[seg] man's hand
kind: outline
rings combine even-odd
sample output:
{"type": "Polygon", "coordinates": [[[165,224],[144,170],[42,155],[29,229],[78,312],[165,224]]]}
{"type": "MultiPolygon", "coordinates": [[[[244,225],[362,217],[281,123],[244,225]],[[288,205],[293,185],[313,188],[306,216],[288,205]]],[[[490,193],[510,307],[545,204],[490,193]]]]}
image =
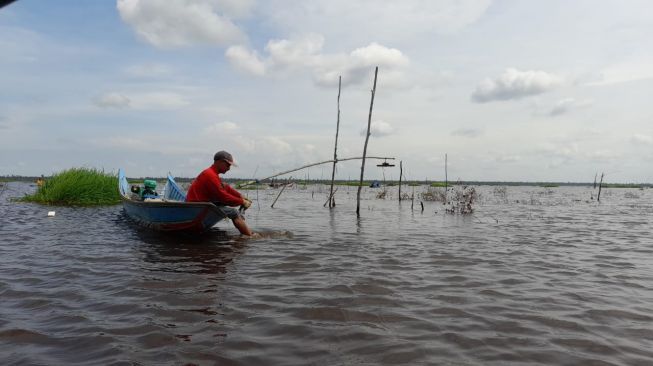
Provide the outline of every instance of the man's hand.
{"type": "Polygon", "coordinates": [[[243,204],[241,205],[244,209],[248,209],[251,206],[252,202],[252,201],[246,198],[243,198],[243,204]]]}

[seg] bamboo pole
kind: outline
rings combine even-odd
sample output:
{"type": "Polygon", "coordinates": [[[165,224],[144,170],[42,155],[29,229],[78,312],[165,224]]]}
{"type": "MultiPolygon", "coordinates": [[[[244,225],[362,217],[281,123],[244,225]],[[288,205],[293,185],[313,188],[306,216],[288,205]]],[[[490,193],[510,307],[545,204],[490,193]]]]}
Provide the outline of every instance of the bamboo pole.
{"type": "Polygon", "coordinates": [[[332,173],[332,177],[330,186],[329,205],[330,209],[336,205],[331,201],[335,192],[333,191],[335,175],[335,171],[337,162],[337,146],[339,129],[340,115],[340,106],[341,84],[341,76],[339,76],[339,86],[337,100],[337,124],[335,140],[333,163],[332,173]]]}
{"type": "Polygon", "coordinates": [[[402,165],[402,161],[400,161],[400,168],[399,185],[399,189],[398,193],[399,197],[398,200],[401,201],[402,199],[401,194],[402,176],[403,169],[402,165]]]}
{"type": "MultiPolygon", "coordinates": [[[[263,178],[259,180],[254,180],[243,183],[238,186],[242,188],[253,184],[261,182],[287,174],[293,172],[304,169],[323,164],[331,163],[335,160],[327,160],[321,162],[309,164],[304,166],[286,171],[267,177],[263,178]]],[[[365,159],[388,160],[396,160],[392,157],[365,157],[365,159]]],[[[349,157],[351,158],[338,159],[338,162],[353,160],[357,160],[364,159],[363,157],[349,157]]]]}
{"type": "Polygon", "coordinates": [[[370,135],[371,123],[372,114],[374,99],[376,89],[378,70],[378,65],[375,69],[373,88],[371,92],[371,100],[368,118],[368,124],[365,142],[364,146],[362,163],[361,167],[361,171],[360,180],[357,193],[357,206],[356,210],[357,216],[360,216],[360,198],[364,176],[365,160],[367,149],[367,147],[370,135]]]}

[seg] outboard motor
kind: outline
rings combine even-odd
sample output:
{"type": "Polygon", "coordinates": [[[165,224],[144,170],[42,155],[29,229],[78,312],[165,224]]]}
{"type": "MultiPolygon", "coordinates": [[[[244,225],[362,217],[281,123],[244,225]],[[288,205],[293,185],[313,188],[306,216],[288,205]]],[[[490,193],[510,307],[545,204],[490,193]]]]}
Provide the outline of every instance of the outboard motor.
{"type": "Polygon", "coordinates": [[[158,195],[156,191],[156,181],[152,180],[145,180],[144,183],[144,187],[142,191],[141,192],[141,197],[142,199],[151,198],[158,198],[158,195]]]}
{"type": "Polygon", "coordinates": [[[131,191],[135,197],[134,198],[142,200],[149,199],[158,198],[158,194],[156,191],[156,181],[152,180],[144,180],[142,187],[138,185],[131,185],[131,191]]]}

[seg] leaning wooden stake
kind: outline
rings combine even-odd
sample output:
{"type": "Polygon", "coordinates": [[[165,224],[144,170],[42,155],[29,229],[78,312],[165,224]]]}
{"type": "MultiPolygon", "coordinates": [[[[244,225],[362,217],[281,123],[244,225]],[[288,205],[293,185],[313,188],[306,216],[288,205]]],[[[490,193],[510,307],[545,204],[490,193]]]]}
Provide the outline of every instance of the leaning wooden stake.
{"type": "Polygon", "coordinates": [[[444,202],[445,206],[447,202],[447,188],[448,184],[447,167],[447,155],[445,152],[445,189],[444,202]]]}
{"type": "Polygon", "coordinates": [[[333,206],[331,207],[335,207],[335,200],[333,198],[338,189],[337,187],[330,195],[328,199],[324,204],[323,207],[326,207],[327,203],[333,203],[333,206]]]}
{"type": "Polygon", "coordinates": [[[340,113],[340,105],[341,83],[341,76],[339,76],[339,87],[337,99],[337,124],[335,140],[334,153],[331,184],[330,186],[329,205],[330,209],[335,206],[334,202],[332,200],[334,193],[333,186],[334,188],[334,180],[337,161],[337,146],[339,129],[340,113]]]}
{"type": "Polygon", "coordinates": [[[411,211],[413,210],[414,206],[415,189],[413,185],[411,201],[411,211]]]}
{"type": "Polygon", "coordinates": [[[398,200],[401,201],[402,199],[401,194],[402,176],[403,169],[402,165],[402,161],[400,161],[400,169],[399,184],[399,188],[398,193],[399,197],[398,200]]]}
{"type": "Polygon", "coordinates": [[[595,176],[593,185],[593,189],[596,189],[596,182],[598,173],[596,173],[595,176]]]}
{"type": "Polygon", "coordinates": [[[357,216],[360,216],[360,198],[363,181],[364,175],[365,160],[368,142],[370,136],[371,122],[373,106],[376,87],[378,71],[378,65],[375,69],[373,88],[371,92],[371,100],[368,119],[368,124],[365,142],[364,146],[362,163],[361,167],[361,171],[360,180],[357,193],[357,206],[356,210],[357,216]]]}
{"type": "Polygon", "coordinates": [[[288,186],[290,181],[291,181],[292,177],[290,177],[286,182],[277,196],[271,206],[271,208],[273,208],[275,204],[287,186],[288,186]]]}
{"type": "Polygon", "coordinates": [[[600,197],[602,185],[602,181],[603,179],[604,173],[602,173],[599,184],[599,189],[597,198],[597,202],[600,202],[600,197]]]}

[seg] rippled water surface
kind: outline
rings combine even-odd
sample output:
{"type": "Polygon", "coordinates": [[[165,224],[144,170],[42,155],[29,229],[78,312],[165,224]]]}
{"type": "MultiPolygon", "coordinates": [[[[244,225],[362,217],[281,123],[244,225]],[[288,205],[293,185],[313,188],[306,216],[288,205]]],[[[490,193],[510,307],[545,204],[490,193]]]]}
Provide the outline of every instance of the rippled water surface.
{"type": "Polygon", "coordinates": [[[374,198],[378,190],[366,189],[359,220],[355,214],[355,189],[340,187],[334,210],[323,208],[328,189],[323,186],[287,189],[273,209],[269,207],[279,190],[260,191],[253,207],[245,214],[252,228],[264,234],[261,239],[241,239],[230,223],[221,223],[211,232],[198,238],[154,233],[131,224],[120,206],[100,208],[51,207],[7,201],[35,189],[28,184],[13,182],[1,187],[0,206],[0,360],[2,365],[140,364],[151,365],[394,365],[653,365],[653,190],[608,189],[602,192],[600,204],[590,198],[595,192],[589,187],[507,187],[505,191],[492,187],[476,187],[481,194],[473,215],[447,215],[441,203],[425,202],[423,213],[418,201],[397,203],[396,187],[391,187],[385,200],[374,198]],[[53,209],[56,217],[46,216],[53,209]]]}

